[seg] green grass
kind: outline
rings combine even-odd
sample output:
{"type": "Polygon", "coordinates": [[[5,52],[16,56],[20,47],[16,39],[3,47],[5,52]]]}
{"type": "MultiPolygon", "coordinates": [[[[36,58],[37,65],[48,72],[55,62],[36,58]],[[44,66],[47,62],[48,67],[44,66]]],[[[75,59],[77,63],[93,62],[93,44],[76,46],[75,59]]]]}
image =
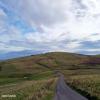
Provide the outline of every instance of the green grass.
{"type": "Polygon", "coordinates": [[[69,82],[70,85],[79,92],[85,96],[90,100],[100,100],[100,75],[87,75],[89,76],[85,75],[81,75],[83,76],[73,76],[69,82]]]}
{"type": "Polygon", "coordinates": [[[30,78],[30,79],[37,80],[47,79],[51,77],[54,77],[54,75],[52,71],[45,71],[47,72],[42,72],[38,74],[34,75],[31,77],[30,78]]]}
{"type": "MultiPolygon", "coordinates": [[[[56,79],[50,79],[46,80],[48,79],[44,80],[32,81],[26,81],[18,83],[16,85],[3,88],[0,88],[0,95],[9,94],[16,95],[16,98],[12,98],[12,100],[33,100],[31,99],[36,100],[45,100],[45,98],[50,98],[54,92],[55,82],[56,84],[56,79]]],[[[0,100],[11,100],[11,98],[1,98],[0,100]]]]}
{"type": "Polygon", "coordinates": [[[26,73],[22,74],[24,73],[20,74],[11,74],[9,75],[1,76],[0,81],[0,85],[4,85],[12,83],[21,82],[19,81],[33,80],[39,80],[48,79],[54,77],[55,77],[52,71],[45,71],[47,72],[43,72],[36,74],[26,74],[28,73],[24,74],[26,73]]]}
{"type": "Polygon", "coordinates": [[[100,70],[95,70],[91,69],[85,70],[87,69],[82,70],[83,69],[79,70],[64,70],[62,71],[65,76],[66,82],[67,84],[81,94],[86,97],[90,100],[100,100],[100,70]]]}
{"type": "Polygon", "coordinates": [[[0,79],[0,85],[1,83],[0,90],[0,97],[3,95],[16,95],[16,97],[14,98],[0,98],[0,99],[1,100],[33,100],[31,99],[36,100],[50,100],[50,98],[52,98],[54,94],[55,84],[56,86],[56,82],[57,78],[56,80],[55,76],[52,71],[45,71],[47,72],[42,72],[35,75],[34,74],[30,76],[26,77],[16,78],[12,77],[14,78],[2,77],[4,78],[0,79]]]}
{"type": "Polygon", "coordinates": [[[96,55],[97,56],[89,56],[71,53],[53,52],[54,53],[49,53],[32,56],[25,57],[19,58],[14,59],[1,62],[0,63],[0,95],[5,94],[15,94],[16,96],[16,98],[0,98],[2,100],[46,100],[52,100],[52,99],[54,95],[54,91],[57,79],[54,77],[57,76],[53,73],[57,73],[55,72],[59,71],[64,74],[66,81],[70,86],[80,93],[89,98],[91,98],[90,100],[99,100],[100,98],[99,94],[100,92],[100,78],[99,80],[100,74],[100,64],[99,59],[100,57],[96,55]]]}
{"type": "MultiPolygon", "coordinates": [[[[50,92],[42,99],[45,100],[52,100],[54,96],[54,92],[50,92]]],[[[53,91],[54,91],[54,90],[53,89],[53,91]]]]}
{"type": "Polygon", "coordinates": [[[22,78],[0,78],[0,86],[8,84],[13,83],[19,82],[23,80],[22,78]]]}
{"type": "Polygon", "coordinates": [[[72,69],[84,69],[89,68],[96,69],[96,68],[100,69],[100,63],[98,59],[100,57],[93,56],[89,56],[76,54],[70,53],[54,52],[52,53],[48,53],[39,55],[31,56],[20,58],[10,60],[2,62],[0,62],[0,75],[3,74],[21,73],[23,72],[24,73],[28,73],[32,74],[41,73],[43,71],[55,70],[59,69],[60,70],[65,69],[63,70],[72,69]],[[94,65],[91,64],[94,63],[94,65]]]}

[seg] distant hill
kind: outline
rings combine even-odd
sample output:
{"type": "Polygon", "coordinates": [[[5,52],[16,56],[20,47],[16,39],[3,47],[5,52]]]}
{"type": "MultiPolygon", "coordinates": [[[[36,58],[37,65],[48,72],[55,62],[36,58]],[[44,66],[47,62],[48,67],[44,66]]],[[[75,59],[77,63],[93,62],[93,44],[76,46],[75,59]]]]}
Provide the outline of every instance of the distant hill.
{"type": "Polygon", "coordinates": [[[100,56],[96,57],[98,56],[90,56],[78,54],[73,53],[57,52],[53,52],[49,53],[41,54],[30,56],[18,58],[13,59],[1,62],[0,63],[0,73],[1,75],[7,73],[5,74],[10,74],[17,73],[15,74],[22,73],[28,73],[32,74],[42,72],[40,71],[55,70],[69,69],[71,70],[76,69],[80,69],[99,68],[100,70],[100,56]]]}
{"type": "Polygon", "coordinates": [[[0,55],[0,60],[4,60],[16,58],[21,57],[28,56],[36,54],[40,54],[42,52],[38,51],[29,50],[25,50],[23,51],[16,52],[12,52],[1,54],[0,55]]]}

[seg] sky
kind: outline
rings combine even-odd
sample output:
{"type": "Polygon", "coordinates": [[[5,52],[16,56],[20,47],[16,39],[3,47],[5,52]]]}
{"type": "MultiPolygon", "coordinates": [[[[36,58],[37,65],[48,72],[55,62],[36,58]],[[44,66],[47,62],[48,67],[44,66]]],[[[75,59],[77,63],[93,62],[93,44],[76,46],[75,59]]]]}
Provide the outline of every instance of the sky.
{"type": "Polygon", "coordinates": [[[87,54],[100,54],[100,0],[0,0],[0,55],[4,54],[5,55],[8,53],[14,52],[31,51],[39,51],[40,53],[47,52],[52,52],[56,51],[69,52],[87,54]]]}

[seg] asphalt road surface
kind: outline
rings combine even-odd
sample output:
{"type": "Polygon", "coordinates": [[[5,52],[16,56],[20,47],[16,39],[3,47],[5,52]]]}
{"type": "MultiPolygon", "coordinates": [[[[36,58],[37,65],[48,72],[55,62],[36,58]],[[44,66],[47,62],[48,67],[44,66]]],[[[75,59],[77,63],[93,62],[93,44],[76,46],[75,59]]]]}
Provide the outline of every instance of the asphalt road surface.
{"type": "Polygon", "coordinates": [[[56,92],[53,100],[89,100],[84,97],[80,95],[80,94],[73,90],[66,84],[64,80],[64,76],[62,75],[60,75],[60,76],[57,83],[56,88],[56,92]]]}

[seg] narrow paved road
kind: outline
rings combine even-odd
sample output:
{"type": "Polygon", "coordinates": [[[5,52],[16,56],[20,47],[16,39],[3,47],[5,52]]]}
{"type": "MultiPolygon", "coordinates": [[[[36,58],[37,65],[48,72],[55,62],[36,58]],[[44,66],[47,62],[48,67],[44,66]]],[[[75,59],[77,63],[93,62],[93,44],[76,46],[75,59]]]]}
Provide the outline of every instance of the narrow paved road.
{"type": "Polygon", "coordinates": [[[66,84],[64,80],[64,79],[63,75],[60,75],[60,79],[59,77],[56,88],[56,92],[54,98],[54,100],[89,100],[84,97],[80,95],[80,94],[73,90],[68,86],[66,84]]]}

